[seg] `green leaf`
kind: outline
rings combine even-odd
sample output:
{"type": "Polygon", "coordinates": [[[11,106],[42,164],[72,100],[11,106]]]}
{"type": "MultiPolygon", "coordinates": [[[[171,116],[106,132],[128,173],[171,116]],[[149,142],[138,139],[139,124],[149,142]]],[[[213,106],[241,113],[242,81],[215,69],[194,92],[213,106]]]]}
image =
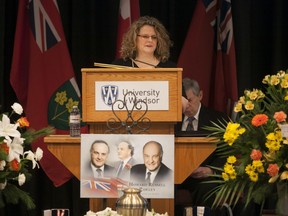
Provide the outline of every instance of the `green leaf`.
{"type": "MultiPolygon", "coordinates": [[[[12,184],[7,184],[5,188],[1,191],[2,195],[4,198],[6,203],[17,204],[21,201],[26,205],[28,209],[34,209],[35,207],[34,201],[33,200],[29,195],[27,192],[23,191],[16,186],[12,184]]],[[[0,198],[0,204],[1,206],[1,201],[3,201],[3,197],[1,200],[0,198]]]]}

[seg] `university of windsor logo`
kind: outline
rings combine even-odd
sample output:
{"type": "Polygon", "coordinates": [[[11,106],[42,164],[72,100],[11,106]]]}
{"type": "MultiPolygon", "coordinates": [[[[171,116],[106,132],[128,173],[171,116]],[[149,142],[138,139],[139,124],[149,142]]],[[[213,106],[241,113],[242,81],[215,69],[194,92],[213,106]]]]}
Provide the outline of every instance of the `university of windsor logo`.
{"type": "Polygon", "coordinates": [[[104,103],[109,106],[113,106],[112,105],[118,98],[119,90],[118,86],[114,85],[106,85],[101,87],[101,95],[104,103]]]}

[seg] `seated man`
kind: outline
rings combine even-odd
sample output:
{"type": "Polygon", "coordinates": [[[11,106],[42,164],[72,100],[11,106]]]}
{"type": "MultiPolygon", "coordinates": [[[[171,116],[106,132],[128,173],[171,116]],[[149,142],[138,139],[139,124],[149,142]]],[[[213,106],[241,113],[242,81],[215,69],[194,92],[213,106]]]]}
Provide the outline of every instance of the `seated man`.
{"type": "MultiPolygon", "coordinates": [[[[186,133],[195,133],[200,131],[207,135],[210,131],[205,130],[205,126],[212,126],[212,122],[219,123],[219,121],[224,122],[224,123],[228,121],[228,117],[223,113],[210,109],[204,106],[201,102],[203,97],[203,93],[199,86],[197,81],[186,78],[183,79],[184,95],[187,99],[186,106],[182,119],[182,122],[177,124],[175,129],[176,135],[180,131],[186,131],[186,133]]],[[[207,165],[215,166],[220,167],[224,165],[226,159],[221,158],[217,156],[215,152],[213,152],[188,178],[180,185],[176,186],[176,199],[175,201],[177,205],[177,191],[184,189],[189,190],[191,195],[192,206],[206,206],[211,207],[213,203],[213,197],[205,202],[205,194],[211,190],[217,185],[213,184],[200,184],[201,182],[212,179],[207,175],[213,174],[214,171],[210,169],[207,165]]]]}

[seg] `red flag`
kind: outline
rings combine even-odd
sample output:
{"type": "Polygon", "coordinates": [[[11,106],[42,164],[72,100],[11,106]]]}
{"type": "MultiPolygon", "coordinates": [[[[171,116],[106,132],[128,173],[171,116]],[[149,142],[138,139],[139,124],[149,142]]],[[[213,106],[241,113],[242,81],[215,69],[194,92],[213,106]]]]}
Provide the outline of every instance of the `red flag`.
{"type": "Polygon", "coordinates": [[[120,0],[119,14],[118,23],[118,32],[117,41],[116,58],[119,58],[120,56],[120,52],[121,44],[123,36],[127,31],[131,24],[133,22],[139,18],[140,14],[139,4],[139,0],[120,0]]]}
{"type": "MultiPolygon", "coordinates": [[[[10,79],[11,84],[18,98],[24,109],[25,113],[29,120],[32,128],[38,129],[52,125],[61,130],[68,129],[68,117],[73,105],[80,105],[80,92],[74,78],[74,73],[65,38],[57,3],[53,0],[42,1],[36,0],[25,0],[19,1],[17,23],[15,36],[14,49],[10,79]]],[[[55,186],[59,186],[69,180],[72,176],[69,170],[59,161],[54,156],[47,148],[46,144],[42,140],[32,143],[33,150],[40,146],[44,153],[40,162],[41,166],[47,175],[53,182],[55,186]]]]}
{"type": "Polygon", "coordinates": [[[230,0],[198,0],[189,30],[178,61],[178,67],[183,67],[183,78],[188,77],[197,80],[204,93],[203,103],[208,106],[220,111],[230,113],[231,103],[237,101],[238,95],[236,65],[232,19],[231,8],[231,4],[230,0]],[[230,107],[226,106],[230,103],[230,107]]]}

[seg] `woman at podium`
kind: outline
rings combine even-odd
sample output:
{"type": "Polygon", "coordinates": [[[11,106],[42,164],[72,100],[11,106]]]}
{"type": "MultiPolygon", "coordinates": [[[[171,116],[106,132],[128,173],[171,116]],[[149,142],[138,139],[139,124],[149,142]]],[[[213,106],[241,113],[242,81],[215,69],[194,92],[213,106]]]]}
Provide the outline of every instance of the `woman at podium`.
{"type": "Polygon", "coordinates": [[[178,66],[173,62],[169,61],[170,53],[170,48],[173,44],[165,27],[160,21],[153,17],[143,16],[136,21],[132,23],[128,31],[124,35],[122,43],[120,52],[121,58],[114,61],[113,64],[118,65],[130,67],[145,68],[174,68],[178,66]]]}

